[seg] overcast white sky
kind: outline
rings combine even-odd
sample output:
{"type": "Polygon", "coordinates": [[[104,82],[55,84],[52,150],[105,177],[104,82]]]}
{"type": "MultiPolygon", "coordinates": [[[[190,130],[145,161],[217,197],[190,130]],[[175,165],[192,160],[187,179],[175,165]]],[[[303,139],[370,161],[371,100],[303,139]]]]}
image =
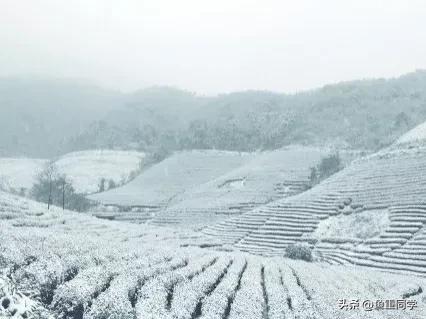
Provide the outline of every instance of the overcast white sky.
{"type": "Polygon", "coordinates": [[[85,78],[105,86],[127,91],[154,85],[171,85],[205,94],[250,89],[263,89],[286,92],[293,92],[316,87],[332,82],[370,77],[392,77],[420,68],[426,68],[426,0],[256,0],[36,0],[0,0],[0,76],[36,74],[44,76],[85,78]]]}

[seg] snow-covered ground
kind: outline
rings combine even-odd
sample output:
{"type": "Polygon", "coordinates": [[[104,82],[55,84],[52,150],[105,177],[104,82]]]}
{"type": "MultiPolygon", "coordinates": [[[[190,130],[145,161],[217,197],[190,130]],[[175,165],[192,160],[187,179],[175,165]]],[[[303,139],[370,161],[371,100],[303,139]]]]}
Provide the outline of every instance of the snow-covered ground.
{"type": "MultiPolygon", "coordinates": [[[[106,209],[96,216],[145,223],[148,219],[157,224],[180,224],[186,226],[206,225],[236,214],[240,214],[260,205],[305,191],[310,185],[310,169],[318,164],[322,158],[334,152],[330,149],[295,145],[273,151],[246,153],[215,151],[200,151],[180,152],[157,164],[145,171],[131,183],[117,189],[89,197],[109,206],[121,206],[122,211],[112,212],[106,209]]],[[[343,151],[339,153],[345,164],[359,156],[359,152],[343,151]]]]}
{"type": "Polygon", "coordinates": [[[20,193],[27,193],[34,183],[35,179],[37,175],[43,168],[46,162],[46,161],[42,159],[20,158],[0,158],[0,189],[7,191],[15,192],[20,193]]]}
{"type": "Polygon", "coordinates": [[[426,140],[426,122],[425,122],[416,127],[405,134],[396,141],[396,144],[415,143],[421,142],[425,142],[426,140]]]}
{"type": "Polygon", "coordinates": [[[410,271],[426,274],[426,147],[421,146],[405,148],[405,144],[397,148],[383,150],[377,154],[356,161],[341,171],[309,190],[300,194],[275,201],[203,229],[204,233],[227,244],[233,245],[241,250],[263,255],[281,255],[283,249],[292,244],[303,243],[309,244],[321,259],[331,263],[364,265],[398,271],[410,271]]]}
{"type": "Polygon", "coordinates": [[[193,187],[204,183],[240,166],[253,158],[253,154],[248,153],[208,150],[203,151],[186,151],[178,152],[168,158],[144,171],[136,178],[125,186],[102,193],[90,196],[91,199],[110,205],[135,206],[144,206],[163,207],[172,203],[176,196],[193,187]]]}
{"type": "Polygon", "coordinates": [[[108,184],[111,179],[117,185],[124,184],[134,177],[132,174],[137,174],[142,166],[145,154],[140,152],[134,151],[100,150],[92,150],[70,153],[65,155],[56,160],[55,163],[60,173],[66,174],[71,181],[76,192],[86,194],[98,192],[101,179],[105,179],[105,187],[108,188],[108,184]]]}
{"type": "Polygon", "coordinates": [[[16,309],[15,318],[25,318],[21,315],[26,311],[26,318],[48,318],[49,313],[53,318],[105,318],[142,319],[175,318],[232,318],[236,319],[295,318],[330,319],[353,318],[422,318],[426,315],[425,277],[381,272],[362,267],[332,265],[289,260],[281,257],[270,258],[250,255],[236,251],[223,252],[210,240],[197,233],[188,230],[139,225],[97,219],[89,216],[53,208],[49,212],[44,205],[0,192],[0,294],[0,318],[11,318],[11,310],[16,309]],[[416,306],[413,310],[402,310],[370,309],[371,303],[374,308],[387,300],[402,300],[416,306]],[[341,309],[346,303],[352,303],[355,307],[358,299],[358,309],[349,310],[341,309]]]}
{"type": "MultiPolygon", "coordinates": [[[[396,146],[356,161],[340,172],[307,191],[262,205],[242,214],[198,231],[187,227],[161,227],[151,224],[138,224],[100,219],[54,208],[48,211],[47,206],[0,191],[0,318],[27,315],[68,319],[137,318],[211,318],[260,319],[285,318],[339,319],[344,318],[422,318],[426,316],[426,202],[426,147],[415,147],[396,146]],[[283,258],[286,246],[303,242],[311,246],[316,261],[310,263],[283,258]],[[413,310],[369,309],[381,306],[382,302],[417,303],[413,310]],[[345,300],[359,309],[340,309],[345,300]]],[[[278,159],[262,154],[264,161],[257,162],[255,155],[213,151],[180,152],[148,169],[126,186],[91,197],[116,194],[123,190],[132,195],[129,199],[118,196],[114,200],[130,200],[137,205],[143,205],[147,199],[156,199],[147,203],[173,206],[188,200],[188,194],[198,194],[208,208],[209,193],[233,199],[232,192],[245,199],[249,177],[267,175],[273,180],[273,171],[280,171],[278,159]],[[274,166],[268,175],[268,165],[274,166]]],[[[307,157],[306,164],[301,157],[284,166],[308,167],[313,157],[307,157]]],[[[287,176],[301,173],[288,167],[287,176]]],[[[262,189],[250,186],[254,195],[262,189]]]]}
{"type": "Polygon", "coordinates": [[[332,216],[320,222],[317,228],[313,234],[313,237],[320,239],[325,238],[331,238],[335,237],[340,238],[367,239],[376,237],[385,232],[390,225],[389,213],[387,209],[381,210],[370,210],[364,211],[354,214],[340,214],[336,216],[332,216]]]}
{"type": "MultiPolygon", "coordinates": [[[[127,182],[139,173],[145,154],[137,151],[97,150],[92,150],[88,151],[75,152],[67,154],[53,161],[58,168],[59,173],[66,174],[77,192],[86,194],[98,192],[101,179],[105,179],[105,188],[108,189],[110,181],[113,181],[115,185],[119,186],[127,182]]],[[[44,166],[48,161],[43,159],[19,158],[0,158],[0,189],[13,192],[22,193],[21,188],[26,193],[33,185],[37,174],[43,170],[44,166]]]]}
{"type": "Polygon", "coordinates": [[[166,211],[159,213],[154,220],[155,223],[162,224],[176,223],[184,225],[193,224],[205,225],[223,218],[247,211],[265,203],[302,192],[309,188],[310,183],[309,179],[310,169],[318,164],[322,158],[331,152],[327,149],[298,146],[291,146],[279,150],[254,153],[252,159],[246,163],[216,178],[205,183],[188,189],[174,198],[174,204],[169,206],[166,211]]]}

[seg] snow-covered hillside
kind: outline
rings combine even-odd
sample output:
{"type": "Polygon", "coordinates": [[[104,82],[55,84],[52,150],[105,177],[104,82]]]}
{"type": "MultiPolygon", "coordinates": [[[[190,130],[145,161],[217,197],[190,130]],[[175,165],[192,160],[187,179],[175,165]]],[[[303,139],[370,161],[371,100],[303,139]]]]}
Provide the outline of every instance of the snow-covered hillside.
{"type": "Polygon", "coordinates": [[[105,179],[105,188],[108,188],[108,184],[110,180],[114,181],[114,184],[118,185],[123,184],[131,179],[135,173],[139,172],[145,156],[145,154],[137,151],[98,150],[92,150],[70,153],[65,155],[56,160],[55,163],[60,173],[66,174],[71,181],[76,192],[88,194],[98,192],[101,179],[105,179]]]}
{"type": "Polygon", "coordinates": [[[199,185],[216,178],[244,164],[253,158],[253,154],[234,152],[208,150],[204,151],[184,151],[176,153],[168,158],[144,171],[136,178],[125,186],[102,193],[89,196],[92,199],[108,205],[133,206],[138,206],[155,209],[160,209],[172,203],[176,197],[194,186],[199,185]]]}
{"type": "MultiPolygon", "coordinates": [[[[165,225],[176,224],[198,226],[203,226],[236,214],[240,214],[271,201],[299,193],[309,188],[311,168],[317,165],[321,159],[334,152],[330,149],[294,145],[279,150],[262,152],[248,153],[205,151],[180,152],[145,171],[136,179],[122,188],[89,197],[109,206],[122,206],[115,213],[111,207],[96,214],[100,217],[121,220],[131,220],[135,222],[145,222],[150,219],[154,224],[165,225]]],[[[344,165],[359,156],[359,152],[341,151],[341,157],[344,165]]]]}
{"type": "Polygon", "coordinates": [[[426,123],[423,123],[408,132],[401,137],[396,141],[396,144],[414,143],[425,142],[426,140],[426,123]]]}
{"type": "MultiPolygon", "coordinates": [[[[97,150],[73,152],[54,160],[55,165],[58,167],[59,173],[67,175],[77,193],[94,193],[99,191],[100,181],[105,178],[105,189],[108,189],[111,180],[117,186],[123,184],[133,178],[140,170],[145,154],[137,151],[97,150]]],[[[48,160],[42,159],[20,158],[0,158],[0,189],[21,193],[25,193],[32,187],[38,173],[42,171],[48,160]]]]}
{"type": "Polygon", "coordinates": [[[0,158],[0,189],[7,191],[21,193],[27,193],[32,186],[38,173],[42,170],[44,165],[46,161],[41,159],[19,158],[0,158]]]}
{"type": "Polygon", "coordinates": [[[213,244],[211,240],[189,231],[103,220],[54,208],[48,211],[44,205],[0,192],[0,318],[72,318],[96,319],[106,318],[137,319],[179,318],[183,319],[202,318],[258,319],[287,318],[335,319],[348,318],[423,318],[426,312],[426,300],[423,293],[426,282],[425,277],[378,272],[364,267],[342,266],[294,261],[278,257],[272,258],[250,255],[239,252],[223,252],[206,248],[206,243],[213,244]],[[413,309],[399,310],[376,309],[376,300],[390,300],[401,299],[414,305],[413,309]],[[360,301],[358,309],[345,310],[343,299],[349,300],[356,299],[360,301]],[[363,305],[364,300],[371,302],[363,305]]]}
{"type": "Polygon", "coordinates": [[[157,224],[167,224],[176,223],[184,225],[193,224],[205,225],[220,219],[247,211],[265,203],[302,192],[309,188],[309,183],[310,168],[316,166],[322,157],[326,156],[331,150],[317,148],[297,146],[291,146],[280,150],[255,153],[249,162],[201,185],[189,189],[175,198],[175,204],[170,206],[163,212],[154,218],[153,222],[157,224]]]}
{"type": "Polygon", "coordinates": [[[227,243],[233,244],[239,249],[265,255],[282,254],[283,249],[291,244],[304,242],[310,244],[321,258],[332,263],[349,263],[403,271],[414,271],[426,275],[426,147],[405,148],[401,145],[399,149],[394,148],[382,151],[377,154],[356,161],[346,168],[310,190],[295,196],[276,201],[234,218],[228,219],[205,230],[205,232],[227,243]]]}

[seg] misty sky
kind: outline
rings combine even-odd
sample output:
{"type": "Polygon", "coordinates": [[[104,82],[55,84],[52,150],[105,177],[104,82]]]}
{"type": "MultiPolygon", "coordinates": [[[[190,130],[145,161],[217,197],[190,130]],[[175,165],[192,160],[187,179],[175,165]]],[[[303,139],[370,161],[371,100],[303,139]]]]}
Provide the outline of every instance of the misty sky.
{"type": "Polygon", "coordinates": [[[332,82],[370,77],[391,77],[426,67],[426,2],[422,0],[350,0],[256,0],[168,0],[0,0],[0,76],[36,74],[44,76],[81,78],[90,80],[105,86],[127,91],[154,85],[171,85],[205,94],[250,89],[263,89],[287,92],[293,92],[316,87],[332,82]]]}

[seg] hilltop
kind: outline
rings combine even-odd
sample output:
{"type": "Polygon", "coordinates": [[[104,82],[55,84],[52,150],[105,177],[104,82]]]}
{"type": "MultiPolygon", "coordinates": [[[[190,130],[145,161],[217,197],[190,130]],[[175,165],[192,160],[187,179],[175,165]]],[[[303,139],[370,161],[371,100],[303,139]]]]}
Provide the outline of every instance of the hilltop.
{"type": "Polygon", "coordinates": [[[104,182],[104,188],[107,189],[111,186],[117,187],[128,182],[137,176],[143,168],[144,164],[145,153],[134,151],[100,150],[73,152],[60,157],[54,162],[57,167],[59,172],[66,175],[69,179],[77,193],[88,194],[99,192],[102,179],[104,182]]]}
{"type": "Polygon", "coordinates": [[[395,144],[407,144],[412,143],[410,144],[423,143],[426,141],[426,122],[419,125],[405,134],[397,140],[395,144]]]}
{"type": "Polygon", "coordinates": [[[253,155],[249,153],[244,153],[224,151],[206,150],[202,151],[193,151],[179,152],[152,166],[141,172],[142,173],[129,183],[121,187],[101,193],[89,196],[90,199],[97,201],[107,206],[137,207],[139,212],[133,215],[138,215],[142,219],[146,218],[146,213],[151,214],[163,209],[172,203],[177,197],[188,189],[192,188],[209,181],[233,169],[238,167],[251,159],[253,155]]]}

